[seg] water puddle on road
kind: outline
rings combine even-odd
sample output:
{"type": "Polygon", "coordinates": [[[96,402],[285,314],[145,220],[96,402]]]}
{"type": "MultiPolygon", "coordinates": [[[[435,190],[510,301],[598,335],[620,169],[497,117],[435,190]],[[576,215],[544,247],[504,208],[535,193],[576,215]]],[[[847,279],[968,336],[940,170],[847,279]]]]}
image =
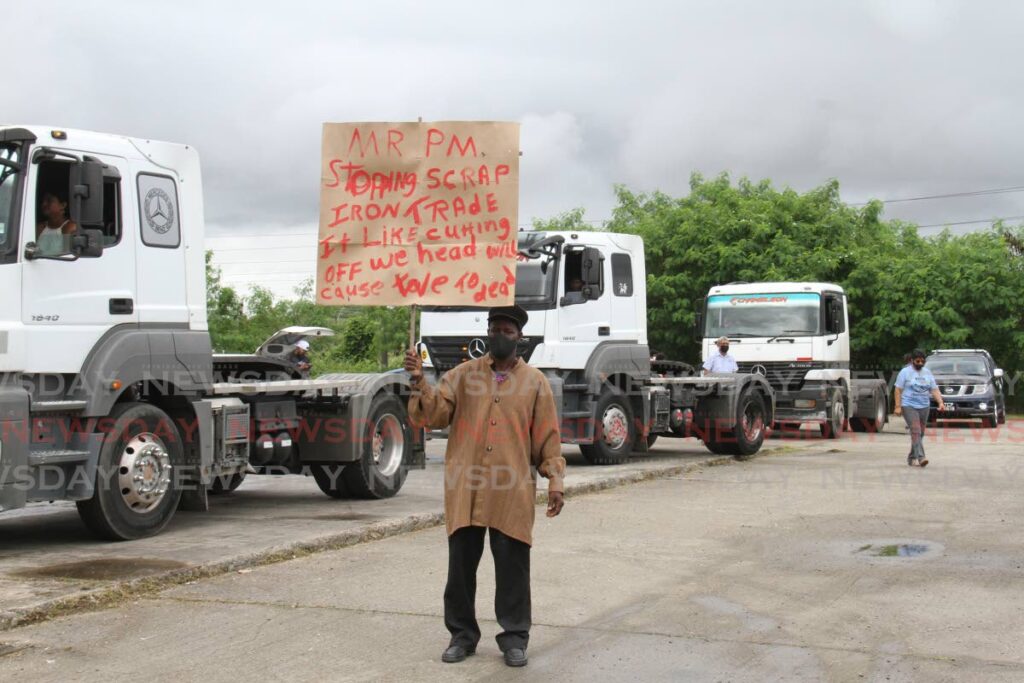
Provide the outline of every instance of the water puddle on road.
{"type": "Polygon", "coordinates": [[[171,560],[140,558],[104,558],[51,565],[13,572],[9,575],[25,578],[49,578],[106,581],[144,577],[163,573],[171,570],[187,568],[189,564],[171,560]]]}
{"type": "Polygon", "coordinates": [[[916,557],[930,552],[931,548],[927,544],[913,543],[907,543],[905,544],[891,544],[879,545],[867,544],[858,549],[858,553],[866,554],[876,557],[916,557]]]}

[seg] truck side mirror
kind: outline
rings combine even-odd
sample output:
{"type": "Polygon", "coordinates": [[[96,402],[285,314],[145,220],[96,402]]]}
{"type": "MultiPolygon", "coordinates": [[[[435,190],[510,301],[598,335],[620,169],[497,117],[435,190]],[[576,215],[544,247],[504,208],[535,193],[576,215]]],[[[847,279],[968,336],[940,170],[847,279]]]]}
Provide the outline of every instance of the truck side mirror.
{"type": "Polygon", "coordinates": [[[697,310],[695,314],[695,320],[693,332],[694,340],[698,343],[702,343],[703,339],[703,324],[704,320],[703,307],[702,305],[701,310],[697,310]]]}
{"type": "Polygon", "coordinates": [[[101,257],[103,250],[103,234],[101,230],[89,229],[84,229],[77,232],[71,236],[71,249],[72,253],[79,257],[88,258],[92,258],[101,257]]]}
{"type": "Polygon", "coordinates": [[[70,204],[69,211],[71,219],[80,226],[87,225],[100,225],[103,221],[103,177],[104,167],[102,163],[93,159],[87,158],[74,164],[69,174],[70,184],[69,190],[70,204]]]}
{"type": "Polygon", "coordinates": [[[590,286],[600,288],[602,275],[603,263],[604,258],[599,249],[591,247],[587,247],[583,249],[582,257],[581,278],[585,286],[590,286]]]}
{"type": "Polygon", "coordinates": [[[1001,368],[996,368],[993,373],[993,377],[996,379],[1000,379],[1004,376],[1004,372],[1001,368]]]}

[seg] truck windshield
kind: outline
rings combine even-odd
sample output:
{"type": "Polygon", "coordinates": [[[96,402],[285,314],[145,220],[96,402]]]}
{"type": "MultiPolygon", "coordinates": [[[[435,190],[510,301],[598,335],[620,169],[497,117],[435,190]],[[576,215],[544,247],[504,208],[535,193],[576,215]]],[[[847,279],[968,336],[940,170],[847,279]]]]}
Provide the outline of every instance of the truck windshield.
{"type": "Polygon", "coordinates": [[[782,293],[756,294],[716,295],[708,298],[705,331],[705,338],[717,338],[721,336],[760,337],[786,336],[791,337],[819,335],[821,303],[819,294],[813,293],[782,293]]]}
{"type": "Polygon", "coordinates": [[[12,228],[14,218],[12,214],[19,177],[19,173],[17,164],[20,160],[20,146],[13,144],[1,144],[0,149],[0,251],[6,251],[9,246],[9,242],[14,232],[12,228]]]}
{"type": "MultiPolygon", "coordinates": [[[[517,263],[516,270],[515,302],[527,309],[535,309],[554,306],[557,280],[557,267],[553,261],[543,257],[534,259],[521,260],[517,263]]],[[[473,310],[479,307],[455,306],[425,306],[423,310],[432,311],[446,311],[473,310]]],[[[524,249],[527,243],[520,239],[519,248],[524,249]]]]}

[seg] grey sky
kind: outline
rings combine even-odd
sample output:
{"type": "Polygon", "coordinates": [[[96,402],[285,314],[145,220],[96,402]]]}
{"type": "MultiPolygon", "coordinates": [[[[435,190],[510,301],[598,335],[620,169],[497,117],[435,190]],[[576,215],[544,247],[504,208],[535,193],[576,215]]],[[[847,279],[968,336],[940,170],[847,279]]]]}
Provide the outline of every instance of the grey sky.
{"type": "MultiPolygon", "coordinates": [[[[228,280],[239,286],[256,279],[283,293],[312,268],[317,210],[320,124],[324,121],[477,119],[517,120],[522,123],[520,222],[583,206],[589,219],[607,219],[613,206],[612,183],[684,195],[691,171],[714,175],[721,171],[805,189],[837,177],[849,202],[1024,185],[1024,141],[1018,121],[1024,108],[1024,78],[1019,47],[1024,36],[1024,7],[1016,3],[885,0],[854,2],[387,2],[78,2],[6,3],[6,61],[0,119],[90,129],[191,143],[202,152],[209,235],[228,280]]],[[[928,224],[1024,214],[1024,192],[980,197],[889,205],[885,214],[928,224]]]]}

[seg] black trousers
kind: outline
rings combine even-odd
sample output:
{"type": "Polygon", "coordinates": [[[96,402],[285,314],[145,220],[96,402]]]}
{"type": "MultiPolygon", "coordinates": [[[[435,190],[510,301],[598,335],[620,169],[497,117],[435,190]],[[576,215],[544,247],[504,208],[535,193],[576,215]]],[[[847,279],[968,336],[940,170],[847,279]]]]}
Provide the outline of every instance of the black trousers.
{"type": "MultiPolygon", "coordinates": [[[[495,614],[502,631],[496,638],[499,647],[503,652],[509,649],[527,647],[531,622],[530,569],[530,546],[493,528],[489,528],[490,545],[495,565],[496,585],[495,614]]],[[[482,556],[484,537],[487,527],[462,527],[449,536],[449,567],[444,599],[445,624],[451,635],[450,644],[475,649],[481,635],[475,612],[476,581],[478,565],[482,556]]]]}

